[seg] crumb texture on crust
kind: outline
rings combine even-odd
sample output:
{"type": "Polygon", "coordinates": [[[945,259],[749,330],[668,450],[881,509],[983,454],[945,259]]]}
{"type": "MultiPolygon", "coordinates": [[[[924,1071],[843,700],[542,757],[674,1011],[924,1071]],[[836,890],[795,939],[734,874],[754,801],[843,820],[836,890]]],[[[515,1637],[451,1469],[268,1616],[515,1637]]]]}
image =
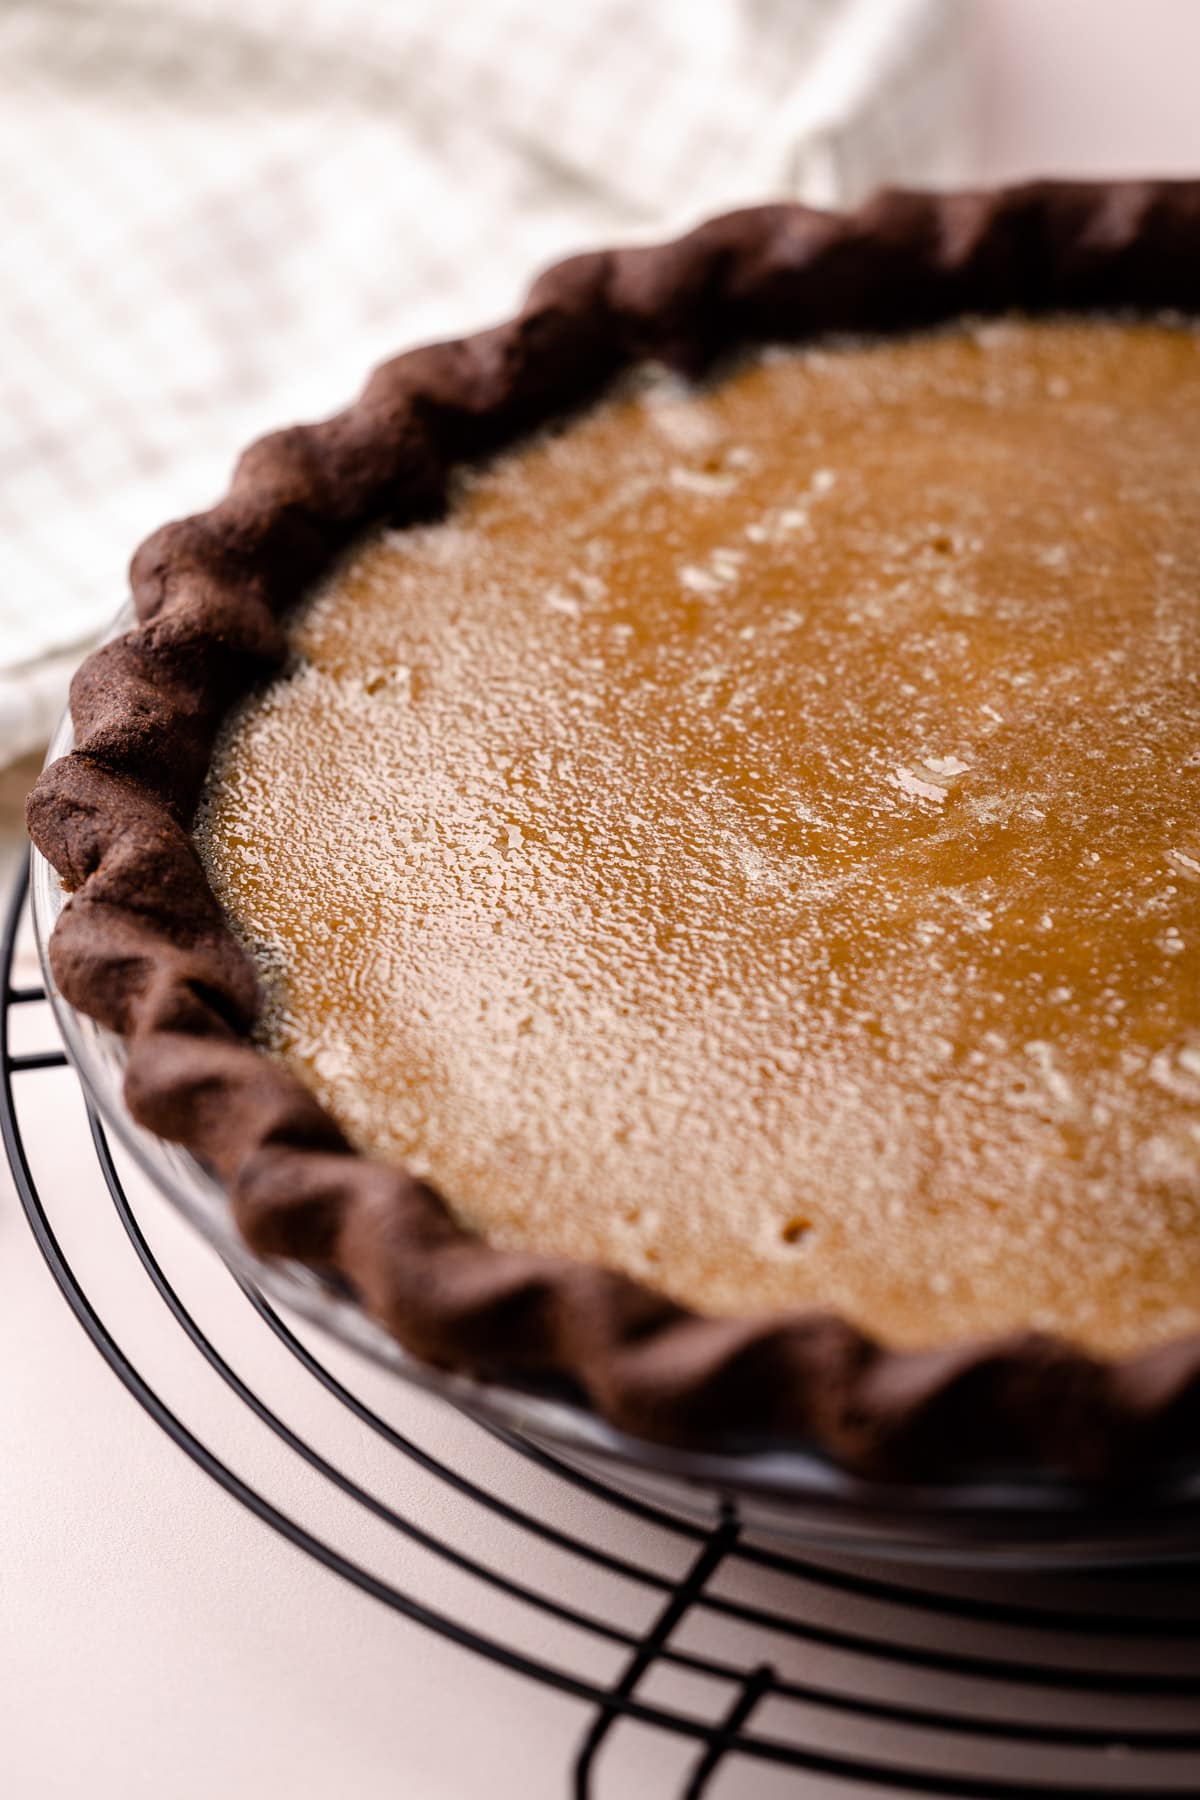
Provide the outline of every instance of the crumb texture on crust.
{"type": "Polygon", "coordinates": [[[1051,1336],[1029,1332],[932,1351],[887,1351],[846,1321],[815,1310],[757,1319],[701,1317],[626,1277],[588,1264],[491,1246],[456,1223],[432,1187],[411,1173],[358,1156],[311,1092],[249,1041],[259,1002],[254,966],[226,926],[188,832],[223,716],[285,653],[280,618],[367,523],[427,519],[443,504],[449,471],[597,394],[620,368],[650,358],[691,373],[737,342],[803,340],[825,331],[886,333],[970,313],[1200,309],[1200,182],[1041,183],[980,195],[886,194],[847,218],[780,204],[724,216],[671,244],[577,257],[545,273],[515,320],[477,336],[416,351],[381,366],[346,413],[264,438],[240,459],[229,494],[208,513],[163,527],[139,549],[131,570],[139,625],[85,662],[71,689],[77,748],[45,773],[29,802],[29,832],[72,892],[51,944],[55,976],[67,999],[128,1039],[127,1104],[141,1124],[192,1149],[227,1183],[238,1224],[254,1249],[341,1270],[368,1309],[414,1354],[444,1365],[567,1381],[619,1427],[672,1443],[808,1439],[857,1469],[917,1477],[978,1462],[1050,1466],[1079,1475],[1111,1476],[1193,1449],[1200,1440],[1200,1337],[1113,1362],[1090,1357],[1051,1336]]]}

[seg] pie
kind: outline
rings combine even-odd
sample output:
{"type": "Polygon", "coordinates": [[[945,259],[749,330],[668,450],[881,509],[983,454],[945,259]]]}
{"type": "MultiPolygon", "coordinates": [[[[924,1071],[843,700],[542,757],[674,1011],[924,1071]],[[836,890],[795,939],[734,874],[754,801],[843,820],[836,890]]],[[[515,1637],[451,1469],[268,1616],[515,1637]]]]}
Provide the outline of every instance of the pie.
{"type": "Polygon", "coordinates": [[[88,659],[72,691],[77,748],[42,777],[29,828],[72,892],[52,946],[63,994],[127,1038],[130,1111],[218,1171],[251,1246],[337,1273],[408,1349],[431,1361],[577,1393],[625,1430],[692,1445],[812,1441],[854,1467],[903,1475],[1031,1463],[1108,1478],[1196,1450],[1200,1429],[1200,183],[1030,186],[989,195],[887,195],[849,219],[775,206],[726,217],[671,245],[578,258],[547,273],[511,325],[387,363],[348,413],[253,445],[220,506],[152,537],[133,560],[139,626],[88,659]]]}

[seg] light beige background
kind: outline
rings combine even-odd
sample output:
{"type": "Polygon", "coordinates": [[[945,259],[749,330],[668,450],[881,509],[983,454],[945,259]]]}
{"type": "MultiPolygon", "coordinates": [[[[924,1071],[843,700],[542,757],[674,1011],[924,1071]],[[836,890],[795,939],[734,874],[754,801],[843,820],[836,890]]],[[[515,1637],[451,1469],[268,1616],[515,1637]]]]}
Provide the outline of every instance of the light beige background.
{"type": "MultiPolygon", "coordinates": [[[[458,1800],[474,1795],[549,1800],[565,1793],[563,1768],[580,1719],[568,1703],[538,1695],[356,1595],[261,1527],[170,1447],[96,1357],[58,1298],[4,1178],[0,1205],[0,1791],[14,1800],[159,1800],[348,1794],[360,1800],[458,1800]]],[[[1200,5],[1173,0],[977,0],[987,48],[983,133],[987,172],[998,177],[1037,172],[1194,172],[1200,169],[1200,116],[1193,97],[1200,58],[1200,5]]],[[[69,1076],[39,1084],[41,1178],[68,1192],[88,1165],[69,1076]]],[[[168,1370],[169,1382],[203,1422],[230,1436],[229,1410],[192,1365],[168,1370]]],[[[320,1511],[281,1450],[245,1449],[271,1490],[320,1511]]],[[[661,1793],[662,1767],[649,1753],[612,1792],[661,1793]]],[[[429,1438],[460,1429],[416,1407],[429,1438]]],[[[130,1330],[140,1342],[142,1302],[130,1291],[130,1330]]],[[[763,1792],[814,1792],[774,1780],[763,1792]]],[[[105,1248],[85,1246],[102,1269],[105,1248]]],[[[370,1463],[369,1445],[346,1447],[370,1463]]],[[[3,795],[11,838],[12,793],[3,795]]],[[[123,1304],[118,1275],[111,1304],[123,1304]]]]}

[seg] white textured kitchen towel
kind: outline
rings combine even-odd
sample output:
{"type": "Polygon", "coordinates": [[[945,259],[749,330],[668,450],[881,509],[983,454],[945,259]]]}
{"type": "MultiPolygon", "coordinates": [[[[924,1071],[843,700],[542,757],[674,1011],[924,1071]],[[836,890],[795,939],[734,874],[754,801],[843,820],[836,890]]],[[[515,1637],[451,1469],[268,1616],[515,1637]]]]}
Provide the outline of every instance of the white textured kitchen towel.
{"type": "Polygon", "coordinates": [[[222,488],[234,451],[256,432],[344,404],[373,362],[408,343],[476,326],[510,309],[539,265],[581,246],[678,229],[719,208],[791,192],[817,203],[851,202],[881,182],[958,180],[969,173],[971,74],[966,0],[438,0],[0,0],[0,762],[44,740],[77,653],[121,603],[130,549],[161,520],[206,505],[222,488]]]}

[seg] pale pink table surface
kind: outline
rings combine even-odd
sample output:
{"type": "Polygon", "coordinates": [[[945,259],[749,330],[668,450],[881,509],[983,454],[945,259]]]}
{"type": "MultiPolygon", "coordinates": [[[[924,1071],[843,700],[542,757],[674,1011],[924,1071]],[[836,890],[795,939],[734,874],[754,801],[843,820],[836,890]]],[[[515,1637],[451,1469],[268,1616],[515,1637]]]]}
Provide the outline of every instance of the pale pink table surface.
{"type": "MultiPolygon", "coordinates": [[[[561,1794],[564,1763],[578,1717],[554,1699],[529,1698],[519,1683],[375,1608],[296,1554],[205,1481],[124,1394],[70,1318],[38,1257],[5,1175],[0,1179],[0,1791],[13,1800],[139,1800],[348,1795],[360,1800],[458,1800],[474,1795],[549,1800],[561,1794]]],[[[978,176],[998,178],[1037,173],[1192,172],[1200,168],[1200,111],[1194,100],[1200,57],[1200,5],[1173,0],[976,0],[984,59],[978,176]]],[[[66,1134],[50,1176],[68,1184],[88,1156],[77,1132],[66,1134]]],[[[56,1098],[51,1086],[44,1103],[53,1144],[56,1098]]]]}

